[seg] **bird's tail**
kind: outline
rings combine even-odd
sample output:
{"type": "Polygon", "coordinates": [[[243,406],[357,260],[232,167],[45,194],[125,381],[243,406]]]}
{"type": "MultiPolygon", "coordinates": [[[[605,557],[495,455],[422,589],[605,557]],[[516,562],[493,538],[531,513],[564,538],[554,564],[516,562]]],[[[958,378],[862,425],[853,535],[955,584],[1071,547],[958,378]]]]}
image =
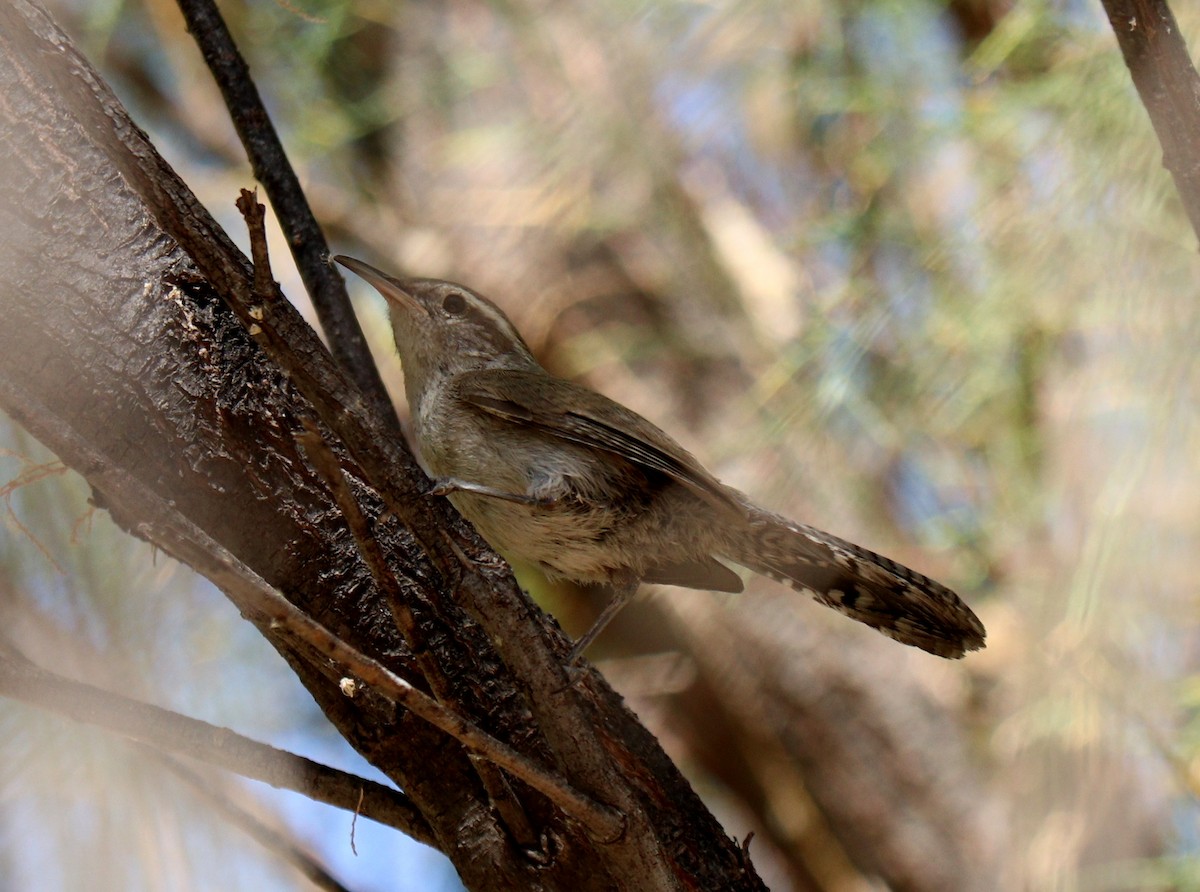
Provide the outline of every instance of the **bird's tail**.
{"type": "Polygon", "coordinates": [[[813,597],[815,600],[898,641],[946,658],[961,658],[967,651],[983,648],[987,631],[972,610],[950,589],[898,563],[829,534],[750,505],[749,522],[744,533],[725,557],[758,573],[767,575],[813,597]]]}

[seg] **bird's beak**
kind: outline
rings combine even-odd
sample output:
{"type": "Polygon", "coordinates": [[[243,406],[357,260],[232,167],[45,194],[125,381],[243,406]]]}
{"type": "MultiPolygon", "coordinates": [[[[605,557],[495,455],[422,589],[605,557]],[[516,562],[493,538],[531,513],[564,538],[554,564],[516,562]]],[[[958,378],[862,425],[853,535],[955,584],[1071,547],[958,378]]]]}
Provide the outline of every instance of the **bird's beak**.
{"type": "Polygon", "coordinates": [[[403,287],[403,281],[388,275],[363,261],[343,255],[334,255],[330,259],[355,273],[375,288],[388,301],[406,310],[417,309],[428,312],[420,301],[403,287]]]}

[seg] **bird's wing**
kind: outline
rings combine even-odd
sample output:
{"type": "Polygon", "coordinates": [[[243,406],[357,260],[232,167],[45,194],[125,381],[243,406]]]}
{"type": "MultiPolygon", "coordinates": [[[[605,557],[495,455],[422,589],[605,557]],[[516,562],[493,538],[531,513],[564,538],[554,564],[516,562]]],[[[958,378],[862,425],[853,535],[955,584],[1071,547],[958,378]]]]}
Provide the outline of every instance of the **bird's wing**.
{"type": "Polygon", "coordinates": [[[673,564],[651,566],[640,575],[643,582],[671,585],[716,592],[739,593],[744,589],[743,581],[739,575],[716,559],[710,557],[673,564]]]}
{"type": "Polygon", "coordinates": [[[717,508],[744,516],[744,507],[696,459],[656,426],[631,410],[583,386],[536,371],[504,369],[485,369],[461,374],[454,379],[455,392],[463,402],[481,411],[514,424],[527,426],[574,443],[616,455],[642,467],[662,473],[686,487],[717,508]]]}

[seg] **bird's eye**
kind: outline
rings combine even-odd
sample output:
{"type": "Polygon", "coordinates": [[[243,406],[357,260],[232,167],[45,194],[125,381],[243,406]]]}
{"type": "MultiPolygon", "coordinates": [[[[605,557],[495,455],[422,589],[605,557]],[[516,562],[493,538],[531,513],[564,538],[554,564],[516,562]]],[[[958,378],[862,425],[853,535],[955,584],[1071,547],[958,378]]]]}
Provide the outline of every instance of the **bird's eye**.
{"type": "Polygon", "coordinates": [[[443,299],[442,307],[445,312],[451,315],[460,315],[466,310],[466,300],[463,295],[457,292],[452,292],[443,299]]]}

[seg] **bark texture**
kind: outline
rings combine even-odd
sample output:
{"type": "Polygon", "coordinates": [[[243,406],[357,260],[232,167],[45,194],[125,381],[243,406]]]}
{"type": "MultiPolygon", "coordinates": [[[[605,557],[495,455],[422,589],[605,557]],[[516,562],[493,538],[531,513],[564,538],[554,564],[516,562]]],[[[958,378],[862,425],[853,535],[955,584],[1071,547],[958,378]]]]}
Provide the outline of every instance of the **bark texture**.
{"type": "MultiPolygon", "coordinates": [[[[419,673],[333,501],[293,440],[313,408],[255,342],[226,302],[231,291],[249,292],[251,273],[244,258],[155,151],[91,68],[38,6],[19,2],[0,5],[0,136],[5,168],[0,180],[0,226],[7,249],[0,254],[0,405],[92,484],[96,499],[125,529],[201,566],[178,519],[192,523],[345,640],[423,687],[419,673]]],[[[554,698],[531,695],[536,684],[503,660],[472,616],[488,608],[438,572],[410,530],[381,512],[381,501],[352,460],[342,456],[354,488],[403,584],[427,646],[443,668],[455,706],[496,737],[564,773],[572,784],[627,813],[630,827],[620,841],[594,841],[540,796],[513,784],[537,835],[540,853],[530,856],[498,819],[468,753],[441,733],[367,690],[350,699],[339,689],[340,670],[260,625],[346,739],[407,792],[429,823],[434,837],[471,889],[762,889],[739,846],[727,837],[653,739],[596,676],[554,698]]],[[[485,554],[447,504],[431,499],[423,509],[430,525],[485,554]]],[[[525,602],[524,626],[543,652],[564,646],[544,617],[525,602]]],[[[495,593],[515,595],[510,575],[497,563],[465,566],[462,575],[482,574],[495,593]]],[[[412,461],[395,471],[419,492],[421,475],[412,461]]]]}

